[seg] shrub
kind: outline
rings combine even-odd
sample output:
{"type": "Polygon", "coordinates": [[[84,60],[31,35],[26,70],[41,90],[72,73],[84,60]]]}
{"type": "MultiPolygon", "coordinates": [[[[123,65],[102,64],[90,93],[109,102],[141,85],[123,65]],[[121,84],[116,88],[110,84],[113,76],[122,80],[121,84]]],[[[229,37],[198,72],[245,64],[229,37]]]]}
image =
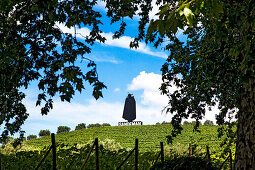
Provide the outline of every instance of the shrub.
{"type": "Polygon", "coordinates": [[[71,128],[67,126],[59,126],[57,129],[57,133],[68,132],[72,129],[71,128]]]}
{"type": "Polygon", "coordinates": [[[159,121],[158,123],[157,121],[156,125],[160,125],[159,121]]]}
{"type": "Polygon", "coordinates": [[[88,128],[98,127],[102,126],[98,123],[94,124],[90,124],[86,127],[88,128]]]}
{"type": "Polygon", "coordinates": [[[86,124],[85,123],[81,123],[79,124],[75,127],[75,131],[76,130],[86,129],[86,124]]]}
{"type": "Polygon", "coordinates": [[[171,124],[171,122],[168,122],[164,121],[163,120],[162,125],[167,124],[171,124]]]}
{"type": "Polygon", "coordinates": [[[104,123],[100,126],[112,126],[108,123],[104,123]]]}
{"type": "Polygon", "coordinates": [[[213,121],[209,120],[207,120],[203,123],[205,124],[203,125],[210,126],[214,125],[213,121]]]}
{"type": "MultiPolygon", "coordinates": [[[[196,121],[192,121],[191,124],[192,125],[196,125],[196,121]]],[[[203,125],[202,124],[199,120],[199,125],[203,125]]]]}
{"type": "Polygon", "coordinates": [[[5,141],[1,141],[0,144],[5,145],[13,141],[15,139],[13,137],[7,136],[7,139],[5,141]]]}
{"type": "Polygon", "coordinates": [[[191,125],[191,122],[185,121],[184,120],[183,125],[191,125]]]}
{"type": "Polygon", "coordinates": [[[99,145],[102,145],[106,150],[115,151],[120,151],[118,150],[122,149],[124,148],[118,143],[114,141],[116,140],[111,139],[104,139],[104,140],[99,142],[99,145]]]}
{"type": "Polygon", "coordinates": [[[38,133],[39,137],[45,136],[49,136],[50,135],[50,131],[48,129],[46,130],[40,130],[39,135],[38,133]]]}
{"type": "Polygon", "coordinates": [[[29,135],[28,137],[27,135],[27,140],[37,139],[36,138],[38,137],[35,135],[29,135]]]}

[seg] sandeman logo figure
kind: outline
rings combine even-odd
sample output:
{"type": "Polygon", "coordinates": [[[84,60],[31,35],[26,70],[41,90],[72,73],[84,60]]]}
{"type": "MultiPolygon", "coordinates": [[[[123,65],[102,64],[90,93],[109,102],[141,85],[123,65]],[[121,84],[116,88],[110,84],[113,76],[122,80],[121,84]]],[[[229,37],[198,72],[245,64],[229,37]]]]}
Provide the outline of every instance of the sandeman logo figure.
{"type": "Polygon", "coordinates": [[[128,94],[128,95],[125,100],[124,110],[123,111],[123,115],[122,117],[129,122],[131,122],[136,119],[136,102],[133,95],[132,94],[128,94]]]}

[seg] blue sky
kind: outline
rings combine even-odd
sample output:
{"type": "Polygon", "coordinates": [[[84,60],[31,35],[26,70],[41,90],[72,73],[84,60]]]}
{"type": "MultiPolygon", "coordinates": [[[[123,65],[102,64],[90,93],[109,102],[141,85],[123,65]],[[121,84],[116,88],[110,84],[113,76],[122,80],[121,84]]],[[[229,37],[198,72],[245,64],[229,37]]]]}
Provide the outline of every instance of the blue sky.
{"type": "MultiPolygon", "coordinates": [[[[38,92],[37,87],[33,83],[25,92],[27,96],[24,102],[30,115],[26,122],[21,128],[26,131],[26,136],[33,134],[38,135],[39,131],[43,129],[48,129],[52,132],[56,133],[58,126],[69,126],[73,131],[78,123],[86,123],[86,125],[93,123],[109,123],[113,126],[117,126],[119,121],[125,121],[122,117],[125,99],[128,93],[132,93],[136,99],[137,107],[137,121],[142,121],[146,124],[155,124],[156,122],[171,121],[171,114],[167,115],[161,112],[168,102],[168,98],[161,95],[159,89],[161,82],[161,74],[160,70],[169,52],[166,52],[161,49],[155,49],[150,45],[146,45],[143,41],[138,49],[129,49],[129,41],[137,35],[138,18],[134,16],[134,20],[128,19],[126,21],[128,26],[124,36],[119,39],[112,40],[111,36],[118,28],[118,24],[109,25],[109,19],[103,16],[104,25],[102,25],[103,34],[107,39],[104,45],[98,42],[92,47],[92,53],[85,56],[96,61],[99,78],[108,87],[103,92],[104,97],[96,101],[92,96],[92,89],[87,83],[84,91],[81,94],[77,91],[71,103],[61,102],[59,98],[55,98],[53,109],[48,115],[44,116],[40,115],[40,107],[35,107],[36,97],[38,92]]],[[[56,24],[63,32],[74,33],[74,29],[69,29],[61,24],[56,24]]],[[[89,28],[85,27],[76,31],[84,36],[88,34],[89,28]]],[[[77,63],[85,73],[87,62],[85,61],[81,62],[77,60],[77,63]]],[[[212,109],[213,114],[208,114],[207,119],[214,120],[216,109],[212,109]]],[[[105,15],[103,4],[99,4],[98,8],[105,15]]],[[[155,17],[156,8],[152,14],[150,18],[155,17]]],[[[82,36],[77,36],[82,42],[82,36]]],[[[176,88],[173,86],[173,90],[176,88]]],[[[180,32],[180,37],[182,36],[180,32]]]]}

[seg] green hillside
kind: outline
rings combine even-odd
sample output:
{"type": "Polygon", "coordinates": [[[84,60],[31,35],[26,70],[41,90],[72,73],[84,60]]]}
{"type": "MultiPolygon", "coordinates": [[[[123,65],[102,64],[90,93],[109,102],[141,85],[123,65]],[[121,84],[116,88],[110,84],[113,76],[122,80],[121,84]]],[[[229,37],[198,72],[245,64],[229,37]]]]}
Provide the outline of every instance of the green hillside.
{"type": "MultiPolygon", "coordinates": [[[[159,149],[160,142],[164,142],[165,145],[167,142],[166,136],[170,134],[172,129],[171,125],[144,125],[140,126],[138,125],[136,126],[112,126],[98,127],[56,134],[56,143],[62,143],[71,145],[78,144],[86,144],[93,141],[96,137],[99,141],[104,141],[108,139],[114,140],[115,142],[120,144],[123,148],[130,149],[134,147],[135,138],[139,138],[139,148],[141,152],[150,151],[155,151],[159,149]]],[[[202,126],[198,129],[200,129],[201,133],[196,132],[195,134],[193,131],[193,125],[184,125],[182,134],[175,138],[173,145],[181,145],[186,147],[190,144],[198,144],[202,149],[208,144],[212,150],[220,150],[219,145],[221,141],[217,136],[217,130],[218,126],[202,126]]],[[[49,136],[47,137],[43,137],[32,140],[26,142],[26,144],[34,147],[38,147],[42,148],[51,144],[51,140],[49,136]]]]}
{"type": "MultiPolygon", "coordinates": [[[[92,128],[57,134],[55,136],[57,144],[56,155],[57,169],[80,169],[91,148],[93,140],[98,137],[99,141],[99,151],[100,169],[107,170],[112,169],[116,169],[130,153],[130,150],[134,148],[135,139],[138,138],[139,142],[138,146],[139,150],[138,159],[138,165],[139,169],[150,169],[154,163],[159,153],[159,146],[160,142],[164,142],[164,150],[165,160],[180,160],[187,156],[189,152],[189,146],[192,145],[192,153],[193,157],[187,157],[187,160],[191,159],[197,159],[201,163],[206,154],[206,145],[209,145],[210,149],[210,159],[213,166],[220,167],[227,157],[228,153],[222,156],[221,157],[222,149],[219,144],[224,140],[217,137],[217,132],[218,126],[200,126],[201,133],[193,133],[193,125],[185,125],[181,135],[175,138],[174,143],[170,145],[167,145],[166,136],[170,134],[172,129],[171,125],[139,125],[137,126],[108,126],[92,128]]],[[[19,147],[15,149],[9,144],[0,148],[0,156],[2,169],[34,169],[44,157],[50,148],[51,142],[50,136],[27,141],[19,147]]],[[[51,169],[53,156],[52,151],[41,165],[40,169],[51,169]]],[[[85,169],[95,169],[95,152],[92,152],[85,169]]],[[[130,158],[124,164],[122,169],[134,169],[134,154],[132,154],[130,158]]],[[[229,161],[224,165],[223,169],[229,168],[229,161]]],[[[234,153],[234,147],[232,147],[232,153],[234,153]]],[[[232,159],[236,156],[233,154],[232,159]]]]}

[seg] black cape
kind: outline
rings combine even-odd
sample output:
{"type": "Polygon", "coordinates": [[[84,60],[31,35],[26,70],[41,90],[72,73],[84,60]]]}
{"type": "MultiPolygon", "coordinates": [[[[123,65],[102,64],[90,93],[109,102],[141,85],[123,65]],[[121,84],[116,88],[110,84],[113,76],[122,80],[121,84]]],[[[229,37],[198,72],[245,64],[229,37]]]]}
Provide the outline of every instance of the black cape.
{"type": "Polygon", "coordinates": [[[126,98],[123,112],[123,116],[122,117],[126,120],[128,120],[128,122],[131,122],[136,119],[136,103],[134,98],[135,97],[130,94],[128,94],[127,98],[126,98]]]}

